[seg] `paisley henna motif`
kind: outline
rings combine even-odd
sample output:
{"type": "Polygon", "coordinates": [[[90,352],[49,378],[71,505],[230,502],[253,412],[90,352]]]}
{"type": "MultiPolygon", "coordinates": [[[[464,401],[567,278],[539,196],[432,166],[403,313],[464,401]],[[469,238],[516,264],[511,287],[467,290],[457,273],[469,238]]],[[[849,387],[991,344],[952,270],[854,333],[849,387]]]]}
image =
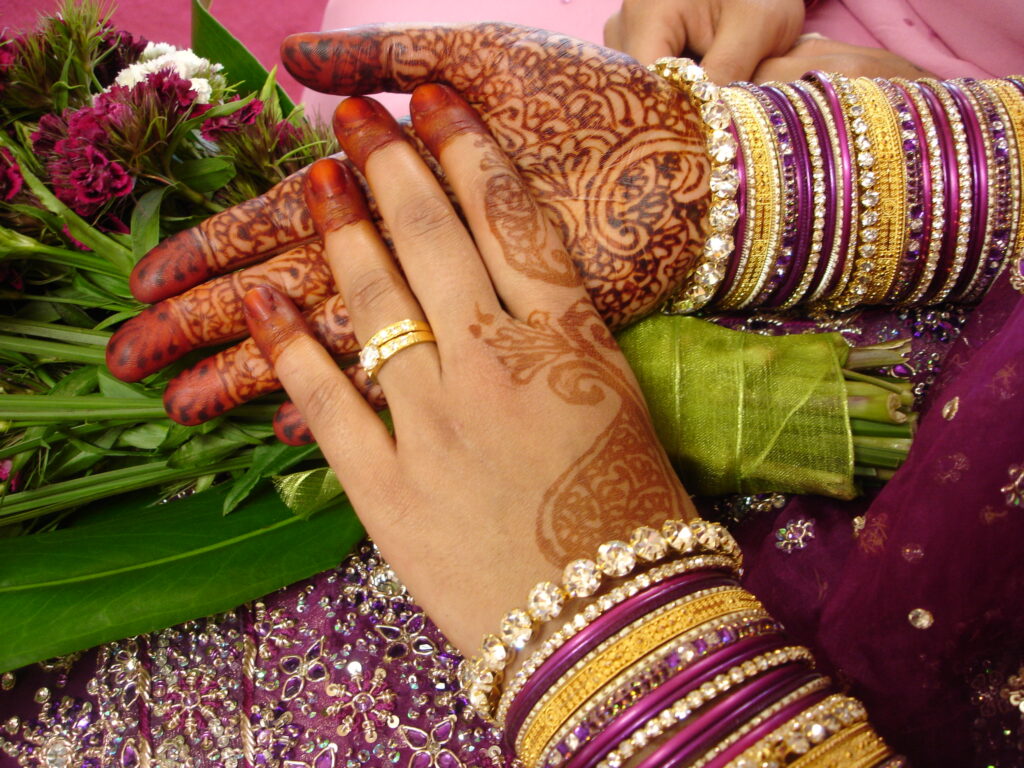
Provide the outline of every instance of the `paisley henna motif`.
{"type": "Polygon", "coordinates": [[[151,307],[127,322],[114,335],[107,346],[107,364],[113,374],[126,381],[137,381],[167,365],[193,349],[238,338],[247,330],[240,300],[247,290],[261,284],[273,285],[291,297],[303,308],[311,307],[335,293],[333,281],[322,255],[321,242],[311,242],[269,260],[258,266],[215,279],[151,307]]]}
{"type": "Polygon", "coordinates": [[[524,385],[545,374],[548,386],[567,403],[593,407],[612,397],[620,403],[611,421],[584,454],[546,490],[537,514],[536,535],[542,552],[554,566],[591,552],[595,544],[639,524],[653,524],[689,507],[687,501],[653,430],[647,409],[630,375],[606,354],[616,346],[609,332],[587,301],[582,299],[553,321],[547,313],[534,312],[525,323],[498,324],[493,316],[482,316],[469,330],[495,351],[516,384],[524,385]]]}

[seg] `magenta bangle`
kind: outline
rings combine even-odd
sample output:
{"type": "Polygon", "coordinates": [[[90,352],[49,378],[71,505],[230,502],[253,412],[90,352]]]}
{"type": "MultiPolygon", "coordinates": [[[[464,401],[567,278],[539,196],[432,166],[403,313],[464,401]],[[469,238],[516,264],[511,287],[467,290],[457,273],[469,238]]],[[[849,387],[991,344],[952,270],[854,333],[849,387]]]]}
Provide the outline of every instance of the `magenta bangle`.
{"type": "Polygon", "coordinates": [[[795,165],[796,199],[797,206],[794,235],[789,244],[792,250],[786,274],[782,278],[778,287],[767,299],[764,305],[774,309],[785,303],[800,283],[807,265],[813,228],[813,183],[808,144],[812,139],[805,135],[799,116],[784,92],[774,87],[767,86],[761,89],[780,111],[787,124],[795,165]]]}
{"type": "Polygon", "coordinates": [[[699,716],[687,722],[667,741],[641,762],[637,768],[681,768],[696,757],[711,748],[729,733],[773,703],[820,676],[816,673],[803,671],[796,665],[789,665],[771,671],[713,705],[699,716]]]}
{"type": "Polygon", "coordinates": [[[919,155],[920,195],[916,204],[921,206],[921,216],[922,224],[920,241],[921,247],[918,255],[920,263],[913,279],[907,281],[905,290],[893,295],[893,302],[898,303],[919,289],[918,282],[923,279],[927,266],[933,221],[931,164],[929,161],[928,146],[922,118],[913,100],[905,88],[894,82],[893,87],[900,93],[914,127],[919,155]]]}
{"type": "Polygon", "coordinates": [[[837,211],[839,192],[839,182],[835,156],[832,151],[833,147],[828,133],[826,121],[818,101],[809,91],[807,85],[802,81],[791,84],[800,94],[812,118],[815,128],[816,139],[822,151],[823,170],[825,175],[825,207],[824,226],[822,232],[822,249],[814,275],[808,286],[807,295],[813,298],[824,290],[822,283],[828,273],[829,260],[834,256],[832,246],[836,233],[837,211]]]}
{"type": "Polygon", "coordinates": [[[741,663],[782,645],[777,637],[752,638],[742,641],[724,652],[710,656],[674,676],[636,703],[608,725],[601,733],[583,747],[565,764],[565,768],[593,768],[619,744],[653,717],[707,681],[741,663]]]}
{"type": "Polygon", "coordinates": [[[988,214],[988,171],[982,130],[978,117],[964,93],[957,85],[945,81],[943,85],[953,98],[961,113],[967,137],[972,169],[973,183],[972,193],[973,201],[969,247],[963,267],[949,298],[953,300],[962,299],[962,294],[972,281],[976,270],[980,268],[980,263],[984,240],[986,218],[988,214]]]}
{"type": "Polygon", "coordinates": [[[853,219],[858,216],[858,206],[853,193],[852,163],[850,150],[849,137],[846,127],[844,113],[838,95],[825,73],[815,70],[808,73],[805,78],[809,76],[819,85],[833,113],[840,149],[840,160],[839,167],[842,181],[843,197],[835,204],[845,206],[847,210],[843,222],[838,249],[835,253],[836,261],[833,275],[823,295],[827,297],[841,284],[845,268],[845,259],[853,257],[849,253],[853,219]]]}
{"type": "Polygon", "coordinates": [[[830,695],[828,691],[814,691],[788,705],[743,736],[714,758],[705,764],[704,768],[723,768],[751,747],[797,716],[825,699],[830,695]]]}
{"type": "Polygon", "coordinates": [[[595,647],[641,617],[662,606],[700,590],[721,586],[738,586],[734,578],[719,571],[703,571],[695,573],[685,573],[654,585],[623,602],[603,614],[557,649],[526,682],[512,702],[507,713],[504,735],[507,747],[512,751],[519,731],[529,713],[547,690],[566,672],[595,647]]]}
{"type": "Polygon", "coordinates": [[[959,228],[959,210],[960,182],[957,168],[955,147],[949,118],[941,102],[926,84],[916,83],[919,91],[930,107],[941,147],[942,164],[944,177],[946,228],[943,239],[940,263],[937,270],[933,288],[922,300],[926,304],[939,293],[946,282],[953,267],[955,255],[957,232],[959,228]]]}

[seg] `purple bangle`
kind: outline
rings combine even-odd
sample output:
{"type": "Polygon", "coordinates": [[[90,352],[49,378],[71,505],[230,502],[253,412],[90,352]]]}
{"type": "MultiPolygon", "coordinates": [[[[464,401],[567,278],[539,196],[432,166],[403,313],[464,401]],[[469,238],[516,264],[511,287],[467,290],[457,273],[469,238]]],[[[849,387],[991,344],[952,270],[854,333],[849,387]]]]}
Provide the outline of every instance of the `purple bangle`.
{"type": "Polygon", "coordinates": [[[601,733],[582,748],[565,764],[565,768],[592,768],[619,744],[661,711],[707,681],[737,665],[762,653],[782,645],[777,636],[754,638],[742,641],[724,652],[706,658],[674,676],[639,701],[610,723],[601,733]]]}
{"type": "Polygon", "coordinates": [[[787,273],[782,278],[778,287],[764,304],[768,307],[776,308],[785,303],[800,283],[807,265],[813,228],[813,179],[808,147],[809,138],[805,134],[799,116],[786,94],[776,88],[768,86],[761,89],[770,100],[774,102],[787,123],[796,167],[796,211],[795,232],[790,244],[792,251],[787,273]]]}
{"type": "Polygon", "coordinates": [[[957,168],[955,147],[949,118],[941,102],[925,83],[915,83],[931,110],[938,137],[941,143],[940,151],[944,176],[946,227],[943,239],[941,257],[933,287],[922,300],[922,304],[928,304],[939,293],[946,282],[953,267],[959,223],[959,194],[960,182],[957,168]]]}
{"type": "Polygon", "coordinates": [[[931,165],[923,119],[907,89],[897,83],[893,83],[893,87],[901,94],[915,128],[917,145],[919,149],[920,185],[920,194],[919,203],[922,207],[921,250],[920,254],[921,262],[916,278],[908,281],[906,292],[893,298],[896,303],[920,291],[925,290],[926,286],[915,285],[926,278],[927,266],[932,238],[933,218],[931,165]]]}
{"type": "Polygon", "coordinates": [[[981,265],[986,218],[988,214],[988,171],[983,134],[978,116],[965,95],[958,85],[946,81],[943,85],[953,98],[961,113],[967,137],[972,169],[973,183],[972,193],[973,201],[969,245],[965,262],[949,299],[956,300],[962,298],[962,293],[970,284],[976,271],[981,265]]]}
{"type": "Polygon", "coordinates": [[[965,78],[963,85],[973,96],[986,123],[990,137],[991,159],[989,196],[992,201],[989,221],[987,241],[982,244],[983,253],[977,274],[966,290],[963,300],[967,302],[975,302],[983,296],[1000,270],[1010,247],[1009,241],[1012,213],[1010,209],[1012,174],[1006,136],[1006,125],[995,103],[997,97],[978,81],[965,78]]]}
{"type": "Polygon", "coordinates": [[[800,714],[827,698],[830,694],[826,691],[814,691],[788,705],[732,744],[713,759],[705,764],[704,768],[722,768],[738,757],[744,752],[800,714]]]}
{"type": "Polygon", "coordinates": [[[825,175],[825,204],[824,225],[822,231],[822,249],[814,275],[805,294],[812,298],[820,294],[824,289],[822,282],[828,274],[828,261],[835,257],[833,245],[836,235],[837,209],[839,202],[839,183],[835,157],[825,118],[818,101],[804,82],[796,82],[791,85],[797,89],[811,115],[815,128],[815,137],[822,151],[823,170],[825,175]]]}
{"type": "Polygon", "coordinates": [[[852,165],[849,138],[845,123],[844,113],[838,95],[825,73],[814,70],[804,75],[812,77],[822,90],[835,118],[835,123],[840,149],[840,160],[839,167],[841,174],[843,194],[842,199],[836,204],[845,206],[847,210],[843,222],[839,244],[836,253],[836,266],[830,282],[823,293],[826,297],[832,294],[842,285],[846,259],[852,257],[848,252],[850,244],[853,219],[859,215],[858,206],[853,194],[852,165]]]}
{"type": "Polygon", "coordinates": [[[654,585],[623,602],[603,614],[557,649],[528,680],[513,700],[508,710],[504,732],[507,747],[512,751],[519,731],[529,713],[547,690],[568,670],[598,645],[641,617],[666,604],[701,590],[724,585],[738,586],[735,579],[718,571],[703,571],[695,573],[685,573],[654,585]]]}
{"type": "Polygon", "coordinates": [[[735,197],[735,201],[738,207],[738,217],[734,232],[734,248],[729,260],[725,276],[717,288],[707,306],[713,306],[716,300],[727,296],[737,273],[740,255],[743,250],[743,242],[746,235],[747,197],[747,177],[741,141],[734,122],[729,128],[738,149],[734,162],[734,166],[737,173],[737,191],[735,197]]]}
{"type": "Polygon", "coordinates": [[[681,768],[712,747],[731,732],[773,703],[820,676],[816,673],[803,671],[796,664],[773,670],[713,705],[698,717],[686,723],[674,735],[639,764],[636,768],[681,768]]]}

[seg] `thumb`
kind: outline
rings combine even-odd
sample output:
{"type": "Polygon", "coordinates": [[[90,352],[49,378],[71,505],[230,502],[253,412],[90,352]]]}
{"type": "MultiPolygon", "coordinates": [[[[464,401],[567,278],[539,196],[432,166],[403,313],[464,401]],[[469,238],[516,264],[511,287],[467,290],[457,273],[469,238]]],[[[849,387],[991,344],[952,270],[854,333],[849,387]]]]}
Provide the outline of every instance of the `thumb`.
{"type": "Polygon", "coordinates": [[[299,82],[317,91],[340,95],[354,95],[383,92],[410,92],[422,83],[443,82],[452,84],[471,100],[473,93],[485,86],[489,74],[498,67],[509,44],[522,37],[541,34],[538,30],[494,23],[450,26],[430,25],[376,25],[318,33],[290,34],[281,45],[281,58],[286,68],[299,82]]]}
{"type": "MultiPolygon", "coordinates": [[[[774,52],[776,45],[771,29],[764,24],[752,23],[747,14],[734,10],[724,10],[713,41],[706,52],[701,63],[710,80],[723,86],[731,82],[749,80],[762,59],[774,52]]],[[[738,6],[725,6],[734,9],[738,6]]]]}

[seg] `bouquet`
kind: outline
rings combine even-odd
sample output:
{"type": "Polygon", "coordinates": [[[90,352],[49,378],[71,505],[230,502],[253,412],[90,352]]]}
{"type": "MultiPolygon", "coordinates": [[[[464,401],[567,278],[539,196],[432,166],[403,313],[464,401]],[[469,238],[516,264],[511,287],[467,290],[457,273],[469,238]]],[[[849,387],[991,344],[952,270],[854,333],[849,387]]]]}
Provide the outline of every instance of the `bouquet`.
{"type": "Polygon", "coordinates": [[[318,449],[281,446],[269,426],[274,405],[252,405],[194,428],[168,420],[160,396],[173,368],[133,385],[116,380],[103,365],[108,329],[144,308],[129,293],[128,277],[137,259],[162,239],[216,212],[260,194],[292,173],[337,149],[329,130],[306,120],[266,71],[196,2],[192,50],[141,40],[110,25],[110,8],[68,1],[25,35],[0,37],[0,446],[0,608],[6,630],[0,634],[0,669],[228,608],[336,564],[362,533],[337,485],[324,473],[327,504],[308,499],[298,512],[322,512],[307,522],[286,506],[271,485],[271,478],[290,469],[324,467],[318,449]]]}

